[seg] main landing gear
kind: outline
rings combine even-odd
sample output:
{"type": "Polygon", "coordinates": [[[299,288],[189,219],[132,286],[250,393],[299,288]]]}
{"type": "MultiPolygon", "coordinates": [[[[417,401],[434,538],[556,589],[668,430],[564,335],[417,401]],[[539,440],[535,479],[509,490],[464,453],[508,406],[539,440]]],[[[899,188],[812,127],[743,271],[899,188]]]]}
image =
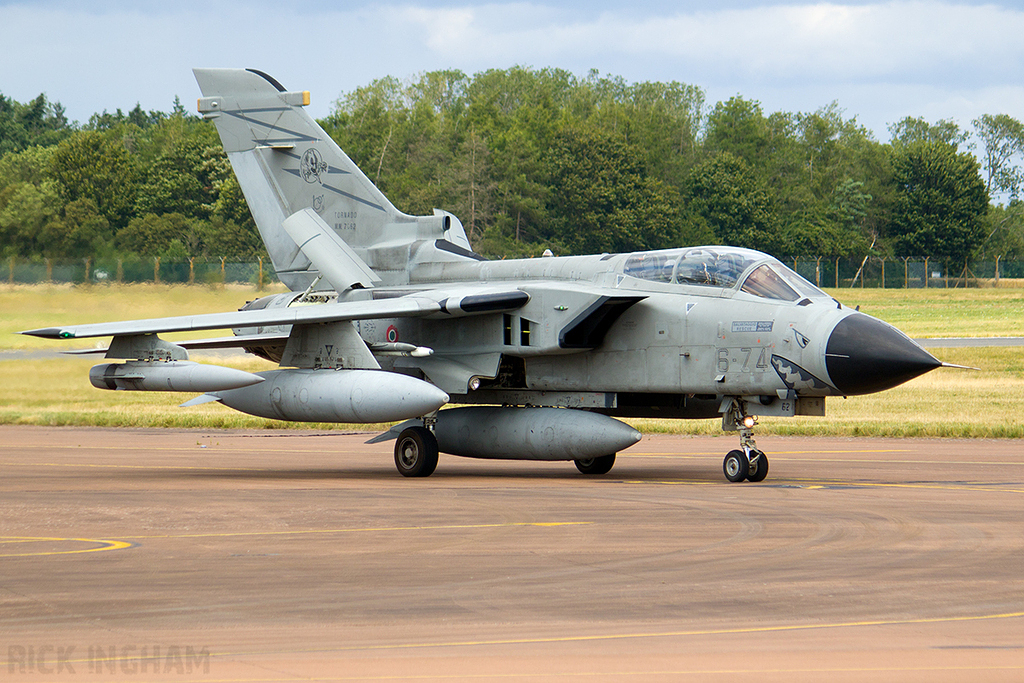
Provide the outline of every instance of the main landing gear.
{"type": "Polygon", "coordinates": [[[723,470],[726,477],[730,482],[741,482],[745,480],[753,482],[761,482],[767,477],[769,466],[768,459],[765,453],[757,449],[753,436],[753,428],[756,424],[756,420],[753,416],[745,415],[737,408],[733,407],[723,418],[723,427],[728,430],[739,431],[740,435],[740,449],[730,451],[726,456],[723,463],[723,470]]]}
{"type": "Polygon", "coordinates": [[[574,461],[576,467],[581,473],[589,475],[600,475],[607,474],[611,469],[615,462],[616,454],[574,461]]]}
{"type": "Polygon", "coordinates": [[[395,463],[398,470],[404,477],[427,477],[433,473],[438,463],[438,447],[437,440],[433,433],[426,427],[414,426],[403,430],[396,440],[395,451],[395,463]]]}

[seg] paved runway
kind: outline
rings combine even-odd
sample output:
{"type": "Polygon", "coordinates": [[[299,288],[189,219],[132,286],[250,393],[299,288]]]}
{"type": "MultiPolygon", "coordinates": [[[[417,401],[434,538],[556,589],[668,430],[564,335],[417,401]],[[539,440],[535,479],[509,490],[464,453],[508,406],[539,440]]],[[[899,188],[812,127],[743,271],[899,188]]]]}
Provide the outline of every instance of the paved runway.
{"type": "Polygon", "coordinates": [[[733,438],[644,437],[605,477],[586,478],[567,463],[498,463],[443,457],[434,477],[406,480],[395,473],[389,444],[365,446],[366,435],[0,427],[0,648],[9,680],[183,680],[189,676],[218,681],[367,680],[679,681],[1022,680],[1024,671],[1024,443],[1009,441],[760,438],[772,461],[768,480],[761,484],[727,484],[720,463],[733,438]]]}

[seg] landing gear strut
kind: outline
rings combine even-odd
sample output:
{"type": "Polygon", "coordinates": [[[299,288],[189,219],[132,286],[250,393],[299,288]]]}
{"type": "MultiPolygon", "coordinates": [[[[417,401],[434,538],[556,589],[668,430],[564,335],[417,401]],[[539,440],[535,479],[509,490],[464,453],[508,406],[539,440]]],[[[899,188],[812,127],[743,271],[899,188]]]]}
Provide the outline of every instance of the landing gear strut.
{"type": "Polygon", "coordinates": [[[723,463],[723,470],[726,477],[730,482],[741,482],[745,480],[756,482],[762,481],[767,477],[769,466],[768,459],[765,453],[757,449],[753,434],[753,428],[756,424],[756,418],[743,412],[740,404],[737,400],[723,416],[723,428],[729,431],[740,431],[740,449],[731,451],[727,455],[723,463]]]}

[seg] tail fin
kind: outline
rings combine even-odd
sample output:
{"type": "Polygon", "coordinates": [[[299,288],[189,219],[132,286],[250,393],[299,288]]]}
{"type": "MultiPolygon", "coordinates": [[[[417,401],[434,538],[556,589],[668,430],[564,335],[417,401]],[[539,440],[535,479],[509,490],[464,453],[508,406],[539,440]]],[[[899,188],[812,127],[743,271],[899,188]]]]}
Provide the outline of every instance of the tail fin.
{"type": "Polygon", "coordinates": [[[309,104],[309,92],[289,92],[273,78],[256,70],[230,69],[194,69],[203,96],[199,101],[199,111],[216,125],[224,147],[279,277],[292,290],[307,288],[319,271],[282,226],[285,220],[303,209],[311,209],[388,284],[406,281],[413,244],[426,240],[444,240],[459,248],[443,250],[442,254],[471,249],[460,222],[452,215],[435,209],[433,216],[413,217],[397,210],[302,107],[309,104]]]}

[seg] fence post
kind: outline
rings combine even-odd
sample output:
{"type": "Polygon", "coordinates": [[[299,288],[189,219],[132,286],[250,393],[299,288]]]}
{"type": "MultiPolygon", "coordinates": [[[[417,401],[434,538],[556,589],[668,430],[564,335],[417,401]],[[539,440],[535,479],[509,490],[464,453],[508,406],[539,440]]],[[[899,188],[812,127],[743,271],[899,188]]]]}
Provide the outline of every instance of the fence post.
{"type": "Polygon", "coordinates": [[[226,284],[226,272],[225,263],[226,257],[221,257],[221,285],[226,284]]]}
{"type": "Polygon", "coordinates": [[[835,288],[839,288],[840,284],[839,265],[840,259],[837,257],[835,261],[835,288]]]}
{"type": "Polygon", "coordinates": [[[881,257],[881,289],[885,289],[885,265],[886,259],[885,257],[881,257]]]}
{"type": "Polygon", "coordinates": [[[85,260],[85,267],[84,284],[88,284],[90,281],[91,257],[87,257],[85,260]]]}
{"type": "Polygon", "coordinates": [[[189,264],[190,268],[188,284],[193,285],[194,283],[194,265],[193,261],[194,261],[193,257],[189,257],[189,264]]]}
{"type": "Polygon", "coordinates": [[[261,256],[258,257],[259,267],[258,280],[257,287],[257,291],[263,291],[263,260],[261,256]]]}
{"type": "Polygon", "coordinates": [[[159,283],[159,277],[160,259],[158,256],[154,258],[154,284],[159,283]]]}
{"type": "MultiPolygon", "coordinates": [[[[1000,277],[999,264],[1000,259],[1000,255],[997,255],[995,262],[995,286],[998,287],[1000,277]]],[[[13,280],[13,266],[12,267],[12,282],[13,280]]],[[[13,258],[11,263],[13,264],[13,258]]]]}
{"type": "Polygon", "coordinates": [[[925,257],[924,266],[924,280],[923,287],[928,289],[928,281],[930,277],[929,266],[929,257],[925,257]]]}
{"type": "Polygon", "coordinates": [[[815,285],[820,288],[821,286],[821,272],[820,268],[821,258],[819,255],[816,259],[816,280],[815,285]]]}

